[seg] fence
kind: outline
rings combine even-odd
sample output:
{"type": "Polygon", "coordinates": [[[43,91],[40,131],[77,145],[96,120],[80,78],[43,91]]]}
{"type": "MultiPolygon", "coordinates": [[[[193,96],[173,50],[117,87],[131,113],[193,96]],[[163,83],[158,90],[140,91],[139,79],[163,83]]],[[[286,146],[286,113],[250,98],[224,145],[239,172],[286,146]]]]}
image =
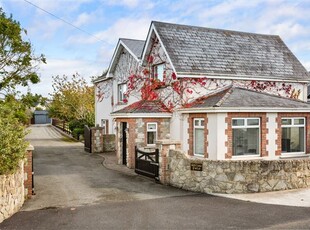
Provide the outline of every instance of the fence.
{"type": "Polygon", "coordinates": [[[59,120],[54,118],[52,120],[52,125],[58,128],[64,132],[72,136],[72,133],[70,129],[69,130],[69,126],[68,122],[59,120]]]}

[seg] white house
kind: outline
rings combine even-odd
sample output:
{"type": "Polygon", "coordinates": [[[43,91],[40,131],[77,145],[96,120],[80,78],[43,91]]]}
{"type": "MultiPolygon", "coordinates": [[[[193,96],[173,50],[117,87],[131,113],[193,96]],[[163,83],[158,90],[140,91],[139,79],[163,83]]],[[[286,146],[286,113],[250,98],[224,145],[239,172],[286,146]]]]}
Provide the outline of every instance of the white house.
{"type": "Polygon", "coordinates": [[[310,77],[306,70],[284,43],[279,36],[248,33],[158,22],[152,22],[145,42],[139,41],[140,47],[139,52],[134,52],[127,40],[120,39],[113,57],[106,77],[96,81],[96,96],[99,100],[96,104],[96,123],[109,123],[109,133],[116,133],[116,146],[119,162],[131,168],[135,167],[135,146],[150,148],[154,147],[157,140],[166,139],[181,141],[183,153],[189,156],[214,160],[249,159],[277,159],[289,157],[307,157],[310,150],[310,106],[307,102],[307,87],[310,77]],[[124,90],[126,99],[122,101],[124,90]]]}

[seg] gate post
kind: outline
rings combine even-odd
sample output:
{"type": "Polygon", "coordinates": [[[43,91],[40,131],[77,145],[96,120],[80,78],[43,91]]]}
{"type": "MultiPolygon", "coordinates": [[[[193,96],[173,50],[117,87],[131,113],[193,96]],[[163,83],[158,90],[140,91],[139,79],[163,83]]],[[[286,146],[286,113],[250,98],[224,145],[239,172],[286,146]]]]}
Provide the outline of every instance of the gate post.
{"type": "Polygon", "coordinates": [[[91,152],[94,153],[102,153],[103,151],[103,138],[104,128],[102,127],[97,126],[92,128],[91,129],[91,143],[92,141],[91,148],[92,149],[91,152]]]}
{"type": "Polygon", "coordinates": [[[165,140],[160,140],[156,141],[156,148],[159,149],[159,181],[163,184],[168,185],[170,181],[170,176],[169,161],[168,157],[170,148],[171,149],[176,150],[176,149],[180,149],[181,145],[181,142],[179,141],[167,139],[163,139],[165,140]]]}

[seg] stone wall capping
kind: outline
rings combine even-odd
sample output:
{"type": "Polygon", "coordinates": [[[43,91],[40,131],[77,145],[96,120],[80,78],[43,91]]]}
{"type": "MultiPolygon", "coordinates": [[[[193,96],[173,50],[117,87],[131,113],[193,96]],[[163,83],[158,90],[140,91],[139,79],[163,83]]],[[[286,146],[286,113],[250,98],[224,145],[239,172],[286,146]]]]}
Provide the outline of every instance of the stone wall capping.
{"type": "Polygon", "coordinates": [[[180,145],[181,143],[182,142],[178,140],[164,139],[160,139],[162,140],[157,140],[156,143],[156,145],[180,145]]]}
{"type": "Polygon", "coordinates": [[[30,143],[29,145],[26,149],[26,151],[33,151],[34,149],[34,145],[33,147],[30,143]]]}

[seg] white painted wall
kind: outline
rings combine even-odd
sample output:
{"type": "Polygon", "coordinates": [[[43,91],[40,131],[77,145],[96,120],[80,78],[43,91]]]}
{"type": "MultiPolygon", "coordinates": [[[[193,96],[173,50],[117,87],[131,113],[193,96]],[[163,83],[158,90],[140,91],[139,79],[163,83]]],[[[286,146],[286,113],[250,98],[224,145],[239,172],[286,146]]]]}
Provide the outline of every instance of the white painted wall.
{"type": "Polygon", "coordinates": [[[183,116],[180,114],[176,112],[174,112],[170,120],[170,139],[175,140],[181,140],[183,132],[182,128],[183,116]]]}
{"type": "Polygon", "coordinates": [[[189,149],[189,147],[188,140],[189,136],[188,132],[189,126],[188,120],[189,116],[188,114],[184,114],[182,115],[181,124],[180,137],[181,143],[182,147],[181,145],[182,150],[186,153],[188,153],[189,149]]]}
{"type": "Polygon", "coordinates": [[[303,87],[302,93],[301,93],[303,96],[302,100],[306,102],[307,102],[308,98],[307,100],[308,93],[307,84],[304,84],[303,87]]]}
{"type": "Polygon", "coordinates": [[[208,132],[208,146],[207,150],[209,155],[209,159],[216,160],[223,160],[225,159],[225,155],[227,152],[227,146],[226,148],[225,143],[227,140],[227,134],[226,136],[225,131],[227,128],[227,123],[225,122],[226,116],[227,118],[227,113],[219,113],[215,114],[212,113],[208,114],[208,120],[207,127],[209,131],[208,132]]]}
{"type": "Polygon", "coordinates": [[[268,133],[266,134],[266,138],[268,141],[268,145],[267,143],[266,149],[268,152],[268,158],[277,158],[275,154],[277,147],[276,141],[278,137],[277,132],[276,134],[277,124],[276,120],[277,114],[278,113],[267,113],[266,115],[268,119],[268,121],[266,125],[267,130],[268,128],[268,133]]]}
{"type": "Polygon", "coordinates": [[[208,114],[208,121],[207,125],[208,133],[207,137],[208,143],[207,150],[209,158],[210,159],[215,160],[217,159],[218,143],[218,133],[221,131],[216,127],[218,126],[217,122],[218,118],[217,114],[208,114]]]}
{"type": "MultiPolygon", "coordinates": [[[[110,113],[112,110],[111,100],[112,94],[111,92],[108,94],[109,96],[103,98],[100,102],[100,99],[99,101],[96,95],[98,93],[97,91],[97,84],[99,84],[101,83],[97,83],[96,85],[95,83],[95,125],[97,125],[101,126],[101,120],[103,119],[108,120],[109,124],[109,128],[108,133],[110,134],[114,134],[113,121],[110,115],[110,113]]],[[[112,90],[111,88],[108,90],[112,90]]]]}

